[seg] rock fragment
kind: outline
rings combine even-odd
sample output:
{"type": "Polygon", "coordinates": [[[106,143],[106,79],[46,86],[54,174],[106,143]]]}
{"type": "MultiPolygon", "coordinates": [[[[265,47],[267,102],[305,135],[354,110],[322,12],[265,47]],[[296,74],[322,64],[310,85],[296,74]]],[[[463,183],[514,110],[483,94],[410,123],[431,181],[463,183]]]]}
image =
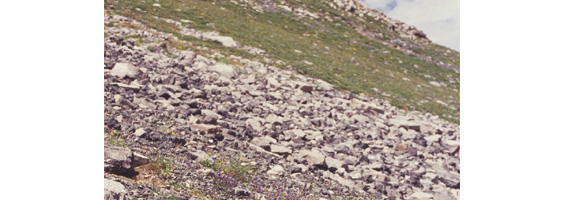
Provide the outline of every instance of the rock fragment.
{"type": "Polygon", "coordinates": [[[112,180],[104,179],[104,199],[107,200],[129,200],[133,199],[128,195],[126,188],[120,183],[112,180]]]}
{"type": "Polygon", "coordinates": [[[131,78],[135,78],[135,77],[139,72],[138,68],[128,63],[116,63],[110,72],[111,75],[121,78],[127,77],[131,78]]]}
{"type": "Polygon", "coordinates": [[[133,168],[134,167],[133,162],[134,162],[133,157],[133,152],[129,149],[121,147],[113,146],[106,146],[105,144],[104,151],[104,171],[114,174],[126,176],[132,176],[135,172],[133,168]]]}

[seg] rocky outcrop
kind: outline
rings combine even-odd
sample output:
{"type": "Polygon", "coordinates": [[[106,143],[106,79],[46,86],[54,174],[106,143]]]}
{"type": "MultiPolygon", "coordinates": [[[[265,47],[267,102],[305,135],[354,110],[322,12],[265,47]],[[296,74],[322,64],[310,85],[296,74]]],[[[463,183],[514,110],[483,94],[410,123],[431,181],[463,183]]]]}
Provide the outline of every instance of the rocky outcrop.
{"type": "Polygon", "coordinates": [[[387,16],[383,13],[370,8],[358,0],[331,0],[333,1],[328,1],[329,5],[334,8],[338,8],[345,11],[352,13],[360,17],[368,16],[373,18],[377,21],[381,21],[386,23],[389,30],[399,33],[401,37],[410,38],[410,39],[428,43],[430,42],[426,35],[421,31],[417,29],[413,26],[408,25],[400,21],[392,19],[387,16]]]}

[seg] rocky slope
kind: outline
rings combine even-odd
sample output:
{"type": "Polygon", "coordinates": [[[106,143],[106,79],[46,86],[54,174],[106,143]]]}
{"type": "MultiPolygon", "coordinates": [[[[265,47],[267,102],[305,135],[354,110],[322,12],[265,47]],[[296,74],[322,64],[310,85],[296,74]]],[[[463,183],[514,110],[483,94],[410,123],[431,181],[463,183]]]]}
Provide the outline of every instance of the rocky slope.
{"type": "MultiPolygon", "coordinates": [[[[459,122],[459,53],[435,44],[427,39],[424,33],[414,27],[392,19],[380,12],[368,8],[357,0],[219,0],[211,1],[199,0],[195,1],[149,0],[140,1],[128,0],[105,0],[105,9],[112,15],[119,15],[130,18],[157,31],[168,34],[170,41],[167,45],[168,49],[189,50],[198,46],[202,52],[227,55],[216,60],[233,64],[228,55],[233,55],[245,59],[258,61],[268,65],[286,69],[291,69],[306,76],[321,79],[333,85],[336,89],[361,93],[388,101],[393,105],[402,109],[428,112],[454,123],[459,122]]],[[[114,26],[129,27],[137,30],[138,25],[127,22],[112,22],[106,21],[105,30],[114,26]]],[[[139,36],[133,35],[125,39],[136,39],[134,46],[152,43],[139,36]]],[[[159,50],[159,44],[153,44],[149,50],[159,50]]]]}
{"type": "MultiPolygon", "coordinates": [[[[225,55],[219,51],[181,40],[174,34],[161,32],[135,20],[117,15],[105,14],[105,24],[111,23],[115,26],[106,26],[104,46],[105,130],[105,199],[459,199],[459,126],[430,114],[399,109],[385,100],[335,90],[333,85],[318,79],[306,77],[290,69],[277,68],[260,60],[253,60],[232,55],[225,55]],[[182,52],[170,46],[190,46],[182,52]]],[[[200,33],[200,39],[211,40],[260,55],[265,52],[258,48],[241,45],[217,34],[200,33]]]]}

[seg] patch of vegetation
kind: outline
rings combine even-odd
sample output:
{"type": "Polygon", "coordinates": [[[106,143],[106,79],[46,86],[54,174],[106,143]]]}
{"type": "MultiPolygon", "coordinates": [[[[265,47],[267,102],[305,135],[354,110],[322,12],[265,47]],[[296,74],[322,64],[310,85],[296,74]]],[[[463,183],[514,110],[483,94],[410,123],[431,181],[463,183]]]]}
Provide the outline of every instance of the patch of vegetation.
{"type": "Polygon", "coordinates": [[[175,188],[182,189],[187,189],[187,185],[186,187],[185,185],[174,182],[170,182],[169,185],[175,188]]]}
{"type": "Polygon", "coordinates": [[[159,175],[165,176],[169,176],[169,174],[172,169],[171,162],[169,159],[163,158],[158,158],[158,159],[150,163],[149,164],[149,169],[159,175]]]}
{"type": "Polygon", "coordinates": [[[117,130],[112,130],[112,131],[106,134],[107,135],[106,140],[109,143],[116,146],[123,147],[127,147],[126,143],[124,141],[121,137],[121,136],[120,132],[116,131],[117,130]]]}
{"type": "Polygon", "coordinates": [[[252,168],[248,165],[244,164],[239,154],[226,158],[222,158],[214,160],[210,158],[206,158],[200,161],[200,164],[205,167],[211,169],[220,174],[223,174],[234,178],[238,180],[243,182],[247,182],[249,178],[248,179],[248,174],[252,168]]]}

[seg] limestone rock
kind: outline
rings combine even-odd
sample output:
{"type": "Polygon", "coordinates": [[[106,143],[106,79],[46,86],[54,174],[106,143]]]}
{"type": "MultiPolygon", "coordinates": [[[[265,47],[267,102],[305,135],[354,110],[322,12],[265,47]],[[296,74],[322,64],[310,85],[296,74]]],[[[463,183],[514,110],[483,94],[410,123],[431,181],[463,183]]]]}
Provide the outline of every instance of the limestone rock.
{"type": "Polygon", "coordinates": [[[267,170],[267,174],[272,175],[278,176],[283,174],[284,173],[284,169],[283,167],[279,165],[277,165],[273,166],[268,172],[267,170]]]}
{"type": "Polygon", "coordinates": [[[410,194],[410,199],[416,200],[420,200],[433,199],[433,195],[431,194],[420,192],[416,192],[411,195],[410,194]]]}
{"type": "Polygon", "coordinates": [[[302,158],[306,160],[309,165],[321,165],[324,163],[325,157],[323,154],[323,153],[316,149],[308,150],[302,149],[304,150],[300,150],[297,156],[297,158],[302,158]]]}
{"type": "Polygon", "coordinates": [[[230,37],[226,36],[213,36],[212,39],[218,42],[227,47],[236,47],[240,45],[230,37]]]}
{"type": "Polygon", "coordinates": [[[116,63],[110,72],[111,75],[121,78],[127,77],[131,78],[135,78],[135,77],[139,72],[138,68],[128,63],[116,63]]]}
{"type": "Polygon", "coordinates": [[[293,151],[289,148],[284,146],[275,145],[271,145],[270,147],[270,151],[274,153],[281,154],[291,154],[292,152],[293,151]]]}
{"type": "Polygon", "coordinates": [[[230,78],[236,75],[234,68],[230,65],[223,63],[219,62],[221,63],[217,63],[214,65],[208,66],[208,69],[212,71],[216,72],[221,75],[230,78]]]}
{"type": "Polygon", "coordinates": [[[331,157],[327,157],[326,156],[325,161],[330,170],[333,171],[338,170],[336,169],[340,168],[346,164],[342,161],[331,157]]]}
{"type": "Polygon", "coordinates": [[[430,136],[424,137],[424,139],[428,142],[426,143],[430,144],[434,142],[438,142],[440,140],[441,136],[442,135],[432,135],[430,136]]]}

